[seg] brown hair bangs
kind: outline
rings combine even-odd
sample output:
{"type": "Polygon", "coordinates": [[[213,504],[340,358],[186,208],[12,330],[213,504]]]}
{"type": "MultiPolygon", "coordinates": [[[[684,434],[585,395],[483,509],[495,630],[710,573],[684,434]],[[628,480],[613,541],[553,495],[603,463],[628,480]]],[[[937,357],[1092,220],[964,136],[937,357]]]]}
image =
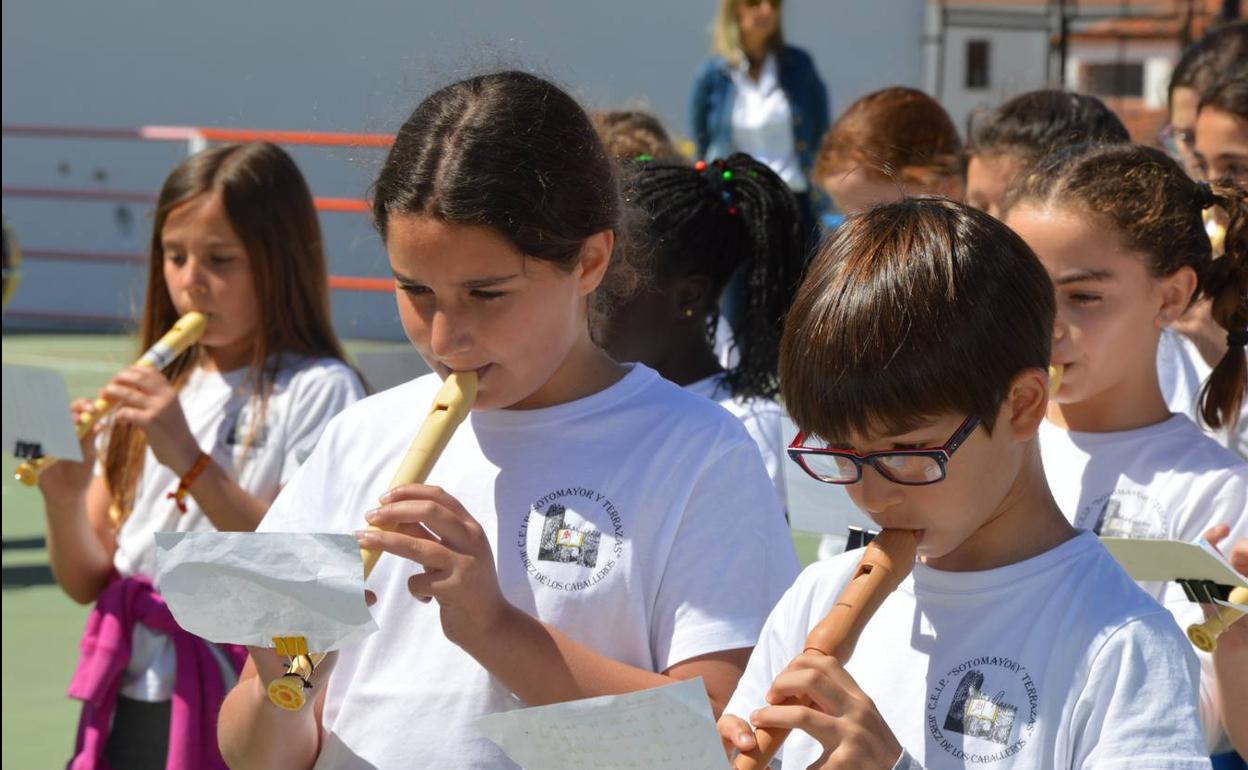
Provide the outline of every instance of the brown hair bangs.
{"type": "Polygon", "coordinates": [[[813,260],[788,315],[780,355],[781,391],[790,415],[802,430],[839,443],[853,436],[895,435],[912,430],[927,419],[952,413],[978,416],[990,432],[1013,377],[1025,369],[1048,366],[1055,313],[1055,291],[1046,271],[1025,242],[996,219],[972,208],[940,197],[909,198],[850,217],[825,240],[813,260]]]}

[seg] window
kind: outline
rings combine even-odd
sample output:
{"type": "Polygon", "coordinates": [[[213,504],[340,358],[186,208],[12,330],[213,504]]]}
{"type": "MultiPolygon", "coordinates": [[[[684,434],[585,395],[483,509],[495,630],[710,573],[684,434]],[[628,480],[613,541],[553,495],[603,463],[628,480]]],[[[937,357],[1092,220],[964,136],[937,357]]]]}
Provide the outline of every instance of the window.
{"type": "Polygon", "coordinates": [[[983,40],[972,40],[967,42],[966,49],[966,61],[965,86],[969,89],[982,89],[989,87],[989,60],[990,52],[989,41],[983,40]]]}
{"type": "Polygon", "coordinates": [[[1085,64],[1082,68],[1083,90],[1098,96],[1115,97],[1142,97],[1144,90],[1144,66],[1142,62],[1115,62],[1109,63],[1085,64]]]}

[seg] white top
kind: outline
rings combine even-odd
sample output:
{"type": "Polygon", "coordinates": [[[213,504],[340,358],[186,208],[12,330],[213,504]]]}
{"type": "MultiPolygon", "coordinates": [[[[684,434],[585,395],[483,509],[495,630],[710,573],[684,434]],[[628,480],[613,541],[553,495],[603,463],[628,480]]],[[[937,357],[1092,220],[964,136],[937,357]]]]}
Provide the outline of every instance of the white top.
{"type": "Polygon", "coordinates": [[[769,167],[796,193],[806,192],[809,188],[796,151],[793,130],[791,106],[780,84],[778,60],[774,53],[768,53],[764,60],[757,81],[750,77],[748,57],[742,56],[740,64],[731,70],[731,76],[736,90],[731,121],[732,125],[732,145],[737,150],[748,154],[769,167]]]}
{"type": "MultiPolygon", "coordinates": [[[[884,602],[866,626],[845,669],[872,700],[907,753],[923,768],[1054,769],[1148,768],[1152,770],[1209,768],[1197,723],[1197,666],[1189,645],[1166,612],[1139,589],[1092,535],[1083,533],[1047,552],[1016,564],[980,572],[940,572],[921,563],[884,602]]],[[[828,612],[856,567],[862,551],[853,551],[808,567],[773,611],[726,712],[744,718],[765,704],[764,693],[779,672],[803,650],[806,635],[828,612]]],[[[808,767],[823,750],[806,732],[794,731],[783,746],[785,770],[808,767]]]]}
{"type": "MultiPolygon", "coordinates": [[[[270,502],[312,449],[329,418],[364,395],[362,385],[352,369],[337,359],[288,356],[278,372],[262,421],[252,421],[258,405],[252,397],[248,367],[223,373],[196,368],[177,395],[189,427],[199,445],[245,492],[270,502]]],[[[214,526],[190,494],[184,500],[188,511],[182,514],[168,494],[176,489],[180,480],[173,470],[159,463],[149,446],[137,487],[133,510],[118,533],[114,565],[122,576],[157,574],[154,532],[215,531],[214,526]]],[[[170,639],[139,624],[135,626],[134,647],[121,692],[128,697],[148,701],[162,701],[171,698],[176,664],[170,639]]]]}
{"type": "Polygon", "coordinates": [[[716,358],[724,369],[733,369],[739,364],[739,353],[737,349],[732,329],[730,325],[722,313],[718,317],[714,345],[714,350],[716,358]]]}
{"type": "MultiPolygon", "coordinates": [[[[1197,541],[1213,524],[1226,523],[1232,528],[1228,543],[1248,536],[1248,463],[1210,438],[1183,415],[1173,415],[1162,423],[1135,430],[1105,433],[1063,431],[1046,420],[1041,424],[1040,441],[1043,462],[1054,499],[1072,524],[1105,536],[1197,541]]],[[[1188,601],[1179,585],[1148,582],[1140,585],[1173,613],[1181,629],[1204,618],[1199,606],[1188,601]]],[[[1214,715],[1215,693],[1211,657],[1202,653],[1202,715],[1214,715]]],[[[1211,748],[1219,744],[1220,733],[1212,718],[1207,718],[1207,739],[1211,748]]]]}
{"type": "Polygon", "coordinates": [[[786,505],[784,463],[788,462],[785,438],[782,434],[783,410],[774,400],[763,398],[740,398],[733,396],[727,385],[725,375],[721,373],[685,386],[687,390],[717,402],[740,420],[757,446],[782,506],[786,505]]]}
{"type": "Polygon", "coordinates": [[[1248,460],[1248,397],[1243,401],[1237,426],[1233,432],[1227,427],[1217,430],[1209,429],[1202,424],[1198,410],[1200,390],[1212,371],[1195,345],[1188,337],[1170,328],[1166,328],[1161,333],[1158,346],[1157,365],[1160,383],[1165,400],[1172,412],[1186,415],[1209,435],[1244,458],[1248,460]]]}
{"type": "MultiPolygon", "coordinates": [[[[674,664],[712,652],[753,646],[768,611],[797,573],[797,563],[784,519],[756,447],[739,422],[714,403],[687,392],[638,363],[616,384],[585,398],[543,409],[474,412],[455,433],[428,480],[460,500],[489,537],[503,594],[511,603],[608,657],[660,673],[674,664]]],[[[474,725],[481,715],[520,707],[522,702],[441,632],[438,603],[420,604],[409,595],[406,580],[419,566],[384,554],[368,582],[379,598],[372,610],[381,631],[342,652],[328,685],[318,768],[515,767],[474,725]]],[[[283,491],[260,526],[263,531],[351,532],[362,527],[364,512],[376,506],[441,384],[432,374],[361,401],[332,422],[310,458],[283,491]]]]}

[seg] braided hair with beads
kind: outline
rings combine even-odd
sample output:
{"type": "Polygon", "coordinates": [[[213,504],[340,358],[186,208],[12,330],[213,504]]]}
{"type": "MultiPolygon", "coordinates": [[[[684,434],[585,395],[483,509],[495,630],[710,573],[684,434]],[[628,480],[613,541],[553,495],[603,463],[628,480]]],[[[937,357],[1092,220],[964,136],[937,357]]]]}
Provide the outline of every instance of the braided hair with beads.
{"type": "MultiPolygon", "coordinates": [[[[779,389],[776,376],[782,321],[799,280],[804,246],[799,233],[797,204],[787,186],[769,167],[740,152],[726,159],[689,165],[645,159],[632,163],[629,200],[641,210],[641,225],[653,248],[651,259],[656,281],[695,274],[707,278],[711,299],[716,300],[739,271],[746,286],[746,303],[734,333],[737,363],[725,373],[726,382],[734,397],[773,397],[779,389]]],[[[719,317],[713,302],[705,320],[708,345],[713,340],[719,317]]]]}

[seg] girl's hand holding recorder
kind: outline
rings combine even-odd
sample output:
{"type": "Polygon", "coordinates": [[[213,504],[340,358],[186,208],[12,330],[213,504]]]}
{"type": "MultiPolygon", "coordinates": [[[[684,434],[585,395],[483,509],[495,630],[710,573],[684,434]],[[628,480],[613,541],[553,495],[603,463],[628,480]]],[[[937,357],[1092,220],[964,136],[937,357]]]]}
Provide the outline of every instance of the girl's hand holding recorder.
{"type": "Polygon", "coordinates": [[[438,600],[443,630],[448,639],[463,647],[482,638],[503,618],[510,607],[500,589],[491,546],[481,526],[457,500],[440,488],[421,484],[407,484],[393,489],[382,496],[380,507],[366,514],[367,522],[386,531],[372,530],[356,533],[362,547],[385,551],[420,564],[426,572],[410,576],[408,590],[420,601],[438,600]]]}
{"type": "Polygon", "coordinates": [[[177,392],[163,374],[148,367],[132,366],[118,373],[101,391],[102,397],[116,404],[114,419],[118,424],[132,424],[143,430],[148,444],[159,462],[179,475],[186,474],[202,452],[190,429],[179,401],[177,392]]]}

